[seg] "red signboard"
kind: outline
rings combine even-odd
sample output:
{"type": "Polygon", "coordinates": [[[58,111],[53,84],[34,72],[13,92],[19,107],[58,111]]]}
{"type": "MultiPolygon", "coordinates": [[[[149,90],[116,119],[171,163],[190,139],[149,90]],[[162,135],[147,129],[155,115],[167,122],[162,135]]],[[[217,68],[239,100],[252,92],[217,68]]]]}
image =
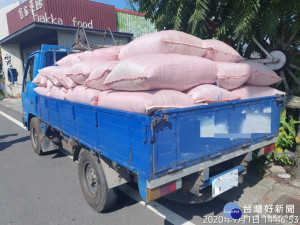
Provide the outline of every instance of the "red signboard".
{"type": "Polygon", "coordinates": [[[113,31],[117,31],[116,22],[116,14],[114,6],[95,2],[87,0],[28,0],[8,13],[7,14],[9,33],[11,34],[19,30],[32,22],[37,22],[54,24],[66,26],[72,26],[76,27],[80,26],[86,28],[104,30],[108,27],[113,31]]]}

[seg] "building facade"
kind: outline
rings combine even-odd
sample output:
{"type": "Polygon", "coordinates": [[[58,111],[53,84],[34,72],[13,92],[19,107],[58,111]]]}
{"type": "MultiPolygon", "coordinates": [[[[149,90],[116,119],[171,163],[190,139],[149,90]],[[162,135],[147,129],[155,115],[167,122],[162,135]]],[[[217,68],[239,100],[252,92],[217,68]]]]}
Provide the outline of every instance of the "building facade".
{"type": "Polygon", "coordinates": [[[86,31],[88,42],[92,45],[102,45],[104,40],[104,46],[125,44],[129,42],[133,39],[147,33],[155,32],[153,25],[144,18],[143,14],[117,9],[114,6],[95,2],[87,0],[28,0],[23,3],[17,2],[7,8],[5,12],[6,16],[6,21],[0,21],[0,23],[6,23],[6,32],[1,38],[0,43],[2,52],[3,68],[2,68],[5,75],[5,83],[6,95],[14,97],[19,97],[21,93],[23,74],[23,69],[26,58],[30,53],[40,49],[41,44],[46,44],[59,45],[65,47],[71,47],[75,42],[75,34],[78,27],[84,27],[86,31]],[[17,80],[11,83],[8,78],[9,71],[13,69],[17,72],[17,80]]]}

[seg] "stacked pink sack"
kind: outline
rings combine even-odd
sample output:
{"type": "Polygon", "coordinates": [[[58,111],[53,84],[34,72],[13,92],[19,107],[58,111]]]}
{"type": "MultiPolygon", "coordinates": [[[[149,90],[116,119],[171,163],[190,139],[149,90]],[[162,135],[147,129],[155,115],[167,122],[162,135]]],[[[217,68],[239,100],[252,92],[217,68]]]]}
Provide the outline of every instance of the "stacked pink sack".
{"type": "Polygon", "coordinates": [[[93,51],[88,51],[81,53],[77,53],[69,55],[56,62],[57,66],[51,66],[43,68],[32,82],[39,86],[34,90],[40,94],[59,99],[79,102],[89,104],[96,106],[98,105],[99,92],[110,88],[104,85],[103,82],[108,73],[118,64],[118,55],[122,46],[115,46],[107,48],[97,49],[93,51]]]}
{"type": "Polygon", "coordinates": [[[171,30],[148,34],[136,39],[125,46],[119,46],[70,55],[57,62],[58,67],[48,67],[40,71],[39,75],[35,78],[35,82],[39,87],[36,91],[47,96],[111,108],[145,114],[149,114],[155,110],[188,107],[196,105],[275,95],[284,93],[272,88],[267,87],[282,80],[277,74],[262,64],[245,61],[233,48],[218,40],[202,40],[194,36],[181,32],[171,30]]]}

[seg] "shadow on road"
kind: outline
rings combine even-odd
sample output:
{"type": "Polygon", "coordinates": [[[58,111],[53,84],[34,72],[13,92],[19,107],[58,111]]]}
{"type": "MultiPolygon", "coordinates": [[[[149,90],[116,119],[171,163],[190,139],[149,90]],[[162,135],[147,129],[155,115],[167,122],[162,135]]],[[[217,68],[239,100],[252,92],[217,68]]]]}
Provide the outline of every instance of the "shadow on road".
{"type": "MultiPolygon", "coordinates": [[[[0,151],[3,151],[9,147],[10,147],[15,144],[17,143],[24,142],[30,140],[30,137],[28,136],[24,136],[26,137],[23,137],[13,140],[5,142],[2,142],[1,140],[0,145],[0,151]]],[[[17,136],[13,134],[11,135],[9,136],[17,136]]],[[[5,136],[4,134],[3,136],[5,136]]]]}
{"type": "Polygon", "coordinates": [[[56,154],[51,158],[53,159],[58,158],[62,158],[67,157],[67,155],[58,150],[55,150],[50,152],[55,152],[56,154]]]}
{"type": "Polygon", "coordinates": [[[67,157],[67,155],[63,153],[58,149],[57,150],[53,150],[45,152],[43,152],[41,156],[48,156],[53,155],[52,158],[52,159],[61,158],[67,157]]]}
{"type": "Polygon", "coordinates": [[[8,137],[15,136],[19,135],[16,133],[13,134],[9,134],[3,135],[0,136],[0,139],[4,139],[8,137]]]}
{"type": "Polygon", "coordinates": [[[123,209],[124,208],[128,207],[132,205],[138,204],[137,202],[121,191],[118,191],[118,197],[116,205],[112,208],[104,212],[104,214],[107,214],[115,212],[123,209]]]}

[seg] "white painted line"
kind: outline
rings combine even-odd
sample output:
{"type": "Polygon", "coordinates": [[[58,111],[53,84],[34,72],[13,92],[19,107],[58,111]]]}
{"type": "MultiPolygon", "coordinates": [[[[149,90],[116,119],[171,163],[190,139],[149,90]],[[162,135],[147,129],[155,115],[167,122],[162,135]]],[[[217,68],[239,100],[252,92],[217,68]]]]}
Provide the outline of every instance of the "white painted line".
{"type": "Polygon", "coordinates": [[[7,114],[1,111],[0,110],[0,115],[4,116],[6,118],[22,128],[26,130],[26,129],[23,124],[23,123],[20,122],[7,114]]]}
{"type": "Polygon", "coordinates": [[[22,105],[20,104],[15,104],[13,105],[4,105],[2,106],[8,107],[12,107],[22,105]]]}
{"type": "MultiPolygon", "coordinates": [[[[132,188],[128,185],[123,185],[119,187],[120,190],[130,197],[136,201],[164,219],[176,225],[195,225],[195,224],[189,221],[162,205],[155,201],[148,203],[142,200],[138,192],[132,188]]],[[[21,122],[6,114],[1,111],[0,110],[0,115],[4,116],[5,117],[19,126],[24,129],[26,129],[21,122]]],[[[61,152],[68,156],[69,158],[73,159],[69,152],[66,150],[62,149],[61,152]]]]}
{"type": "Polygon", "coordinates": [[[141,199],[139,193],[128,185],[121,185],[123,186],[119,186],[119,189],[133,199],[147,208],[161,217],[166,220],[176,225],[178,224],[185,225],[193,225],[195,224],[189,221],[162,205],[155,201],[154,201],[147,203],[141,199]]]}

